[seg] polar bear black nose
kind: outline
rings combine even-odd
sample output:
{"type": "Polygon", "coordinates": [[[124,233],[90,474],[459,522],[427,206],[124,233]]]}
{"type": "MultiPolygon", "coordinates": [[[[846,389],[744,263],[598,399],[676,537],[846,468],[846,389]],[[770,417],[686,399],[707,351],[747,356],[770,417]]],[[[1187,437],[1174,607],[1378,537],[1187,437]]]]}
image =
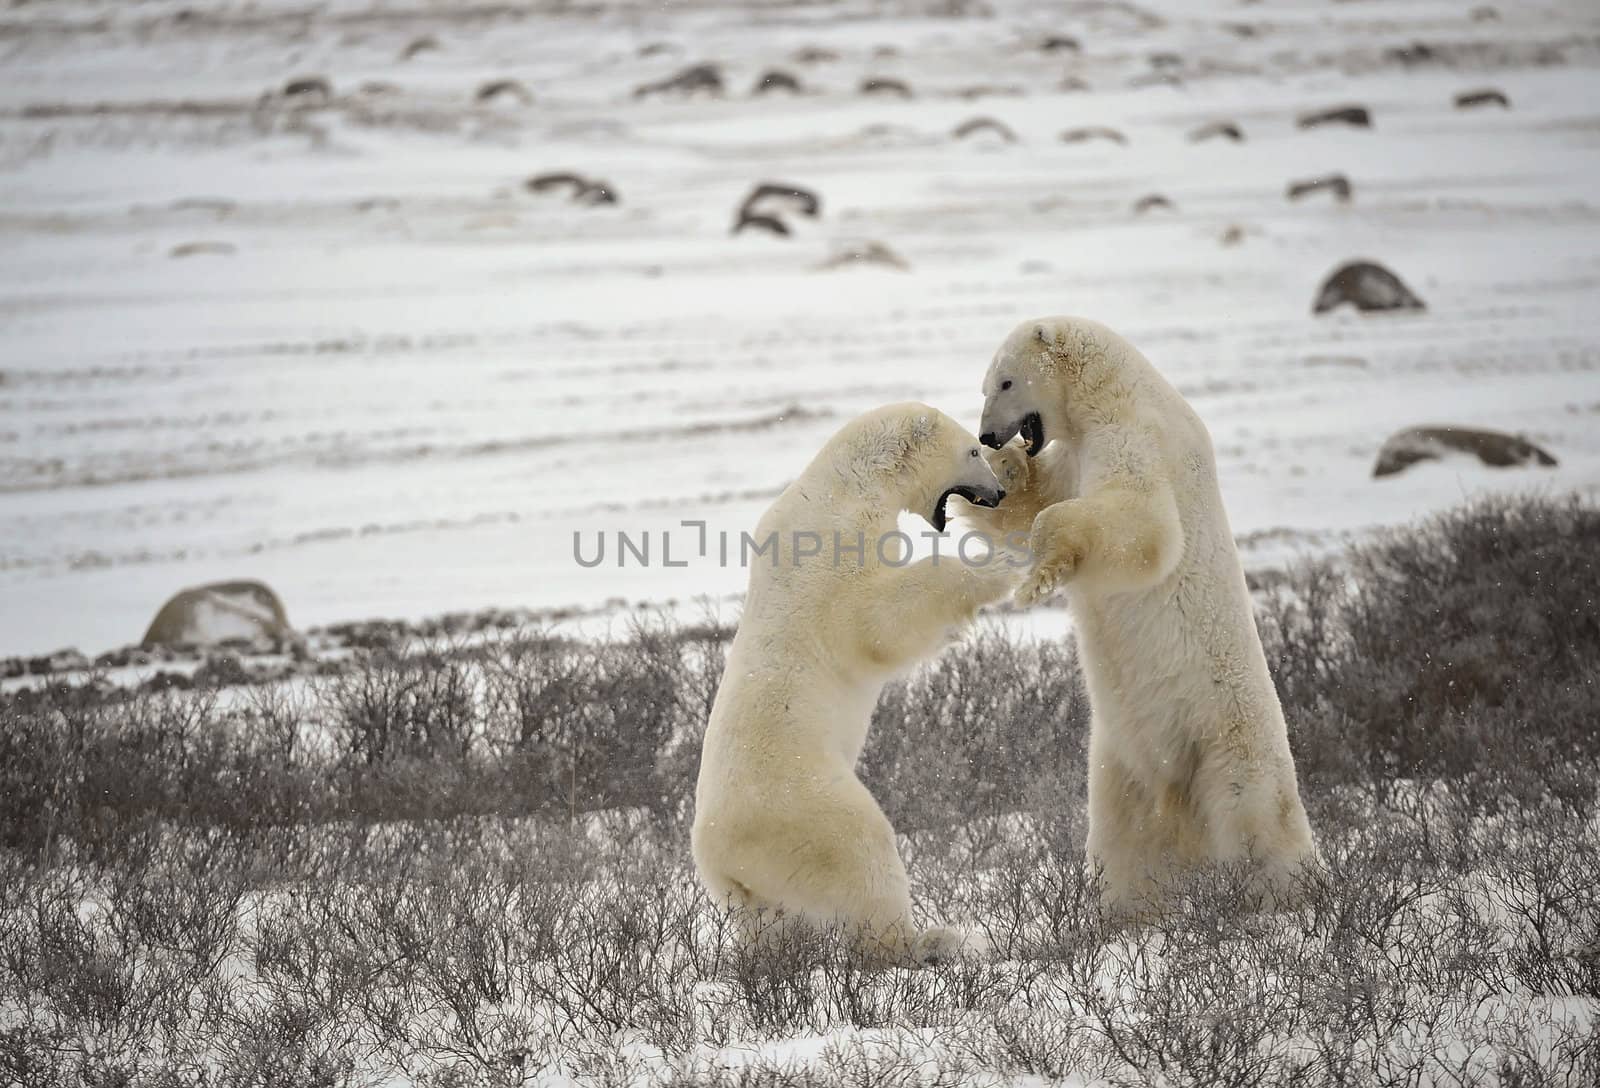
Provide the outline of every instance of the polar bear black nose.
{"type": "Polygon", "coordinates": [[[980,442],[984,445],[991,448],[999,448],[999,444],[996,440],[996,436],[994,432],[985,432],[980,437],[980,442]]]}
{"type": "Polygon", "coordinates": [[[1003,489],[998,489],[997,494],[996,503],[1003,501],[1006,496],[1007,492],[1003,489]]]}

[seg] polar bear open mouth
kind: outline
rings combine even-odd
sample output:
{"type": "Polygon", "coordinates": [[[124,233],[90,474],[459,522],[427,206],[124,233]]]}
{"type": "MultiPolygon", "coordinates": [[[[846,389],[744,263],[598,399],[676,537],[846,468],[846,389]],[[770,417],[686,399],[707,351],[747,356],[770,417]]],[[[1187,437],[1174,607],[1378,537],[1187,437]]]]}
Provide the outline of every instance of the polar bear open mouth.
{"type": "Polygon", "coordinates": [[[1020,432],[1026,443],[1026,452],[1029,457],[1036,456],[1044,447],[1046,443],[1046,438],[1041,418],[1038,412],[1029,412],[1023,419],[1021,423],[1020,432]]]}
{"type": "Polygon", "coordinates": [[[984,496],[976,489],[963,485],[958,485],[947,489],[939,496],[929,520],[935,531],[944,532],[947,521],[945,506],[948,499],[953,495],[957,495],[976,505],[986,507],[994,507],[998,505],[998,501],[989,496],[984,496]]]}

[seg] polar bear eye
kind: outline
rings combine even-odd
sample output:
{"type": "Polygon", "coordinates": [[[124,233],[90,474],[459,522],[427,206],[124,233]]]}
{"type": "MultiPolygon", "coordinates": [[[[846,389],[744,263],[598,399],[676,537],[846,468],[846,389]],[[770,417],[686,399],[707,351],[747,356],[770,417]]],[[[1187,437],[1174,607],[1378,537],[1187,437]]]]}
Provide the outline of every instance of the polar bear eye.
{"type": "Polygon", "coordinates": [[[1009,390],[1014,383],[1008,379],[1001,382],[1000,389],[1003,391],[1009,390]]]}
{"type": "Polygon", "coordinates": [[[980,451],[976,448],[972,448],[970,451],[969,456],[975,458],[980,456],[980,451]]]}

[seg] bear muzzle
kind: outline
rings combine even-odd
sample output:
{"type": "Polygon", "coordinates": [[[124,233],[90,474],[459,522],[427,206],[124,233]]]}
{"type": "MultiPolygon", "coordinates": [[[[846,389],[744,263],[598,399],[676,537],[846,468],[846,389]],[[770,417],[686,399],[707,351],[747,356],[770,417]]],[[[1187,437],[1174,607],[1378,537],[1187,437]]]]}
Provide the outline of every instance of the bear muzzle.
{"type": "Polygon", "coordinates": [[[947,500],[953,495],[957,495],[976,505],[986,507],[996,507],[1004,498],[1006,493],[1003,488],[981,486],[957,485],[947,489],[940,495],[928,520],[936,531],[944,532],[947,522],[945,508],[947,500]]]}
{"type": "MultiPolygon", "coordinates": [[[[1020,432],[1026,443],[1026,451],[1029,457],[1035,456],[1046,446],[1046,438],[1041,417],[1038,412],[1030,412],[1004,426],[985,429],[979,437],[981,443],[991,448],[1000,449],[1020,432]]],[[[985,423],[989,413],[985,411],[985,423]]]]}

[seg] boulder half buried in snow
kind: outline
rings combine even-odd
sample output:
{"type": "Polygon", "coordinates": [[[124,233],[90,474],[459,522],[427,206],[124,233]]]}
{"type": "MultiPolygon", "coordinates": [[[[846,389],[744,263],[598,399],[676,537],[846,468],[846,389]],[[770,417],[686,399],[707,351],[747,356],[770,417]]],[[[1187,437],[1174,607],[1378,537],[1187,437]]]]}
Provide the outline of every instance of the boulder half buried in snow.
{"type": "Polygon", "coordinates": [[[827,270],[874,265],[906,271],[911,267],[903,258],[884,243],[869,240],[864,242],[847,244],[836,251],[818,266],[818,270],[827,270]]]}
{"type": "Polygon", "coordinates": [[[256,581],[243,580],[216,583],[182,590],[164,604],[148,628],[141,643],[144,648],[213,646],[228,642],[269,643],[278,650],[300,647],[304,642],[290,625],[280,599],[268,586],[256,581]]]}
{"type": "Polygon", "coordinates": [[[713,63],[700,63],[687,68],[668,78],[654,82],[642,84],[635,88],[633,97],[640,99],[656,95],[669,95],[690,96],[700,94],[719,97],[724,93],[725,86],[720,66],[713,63]]]}
{"type": "Polygon", "coordinates": [[[1320,288],[1313,305],[1313,314],[1327,313],[1348,302],[1362,312],[1403,310],[1420,311],[1427,309],[1423,301],[1392,272],[1377,263],[1369,261],[1352,261],[1342,265],[1329,275],[1320,288]]]}
{"type": "Polygon", "coordinates": [[[1381,446],[1372,474],[1378,478],[1396,474],[1417,463],[1457,456],[1475,457],[1482,464],[1494,467],[1510,467],[1530,465],[1553,467],[1559,462],[1547,451],[1522,437],[1498,431],[1452,426],[1416,426],[1396,432],[1381,446]]]}

